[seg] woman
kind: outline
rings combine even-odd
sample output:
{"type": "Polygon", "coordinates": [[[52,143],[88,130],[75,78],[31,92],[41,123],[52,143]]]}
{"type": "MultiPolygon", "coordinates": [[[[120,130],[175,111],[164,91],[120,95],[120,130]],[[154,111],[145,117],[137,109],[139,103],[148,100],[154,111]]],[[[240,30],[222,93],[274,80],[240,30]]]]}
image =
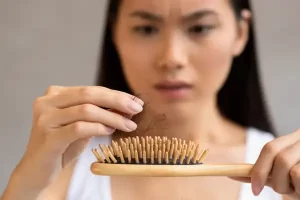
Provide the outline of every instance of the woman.
{"type": "Polygon", "coordinates": [[[34,106],[34,120],[31,137],[26,151],[22,159],[12,174],[2,200],[23,199],[90,199],[114,200],[139,199],[233,199],[245,200],[260,199],[268,200],[281,199],[300,199],[300,155],[300,131],[274,139],[261,93],[255,53],[254,40],[251,28],[251,13],[247,2],[236,0],[154,0],[150,1],[132,0],[110,0],[99,84],[104,87],[50,87],[44,96],[37,99],[34,106]],[[103,177],[91,175],[88,167],[95,159],[90,150],[100,143],[107,143],[113,137],[128,136],[158,135],[183,138],[211,148],[206,163],[225,162],[229,163],[246,162],[255,163],[250,178],[204,177],[182,178],[161,178],[103,177]]]}

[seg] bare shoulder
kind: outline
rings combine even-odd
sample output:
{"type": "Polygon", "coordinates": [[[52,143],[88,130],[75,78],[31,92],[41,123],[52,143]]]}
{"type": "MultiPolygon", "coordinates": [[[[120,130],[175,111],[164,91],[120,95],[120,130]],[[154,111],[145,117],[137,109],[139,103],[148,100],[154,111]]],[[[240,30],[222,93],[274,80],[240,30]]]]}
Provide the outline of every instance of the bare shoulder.
{"type": "Polygon", "coordinates": [[[76,162],[75,160],[72,164],[71,162],[67,167],[66,166],[52,184],[44,190],[38,198],[38,200],[65,200],[67,195],[67,193],[72,175],[73,173],[76,162]]]}

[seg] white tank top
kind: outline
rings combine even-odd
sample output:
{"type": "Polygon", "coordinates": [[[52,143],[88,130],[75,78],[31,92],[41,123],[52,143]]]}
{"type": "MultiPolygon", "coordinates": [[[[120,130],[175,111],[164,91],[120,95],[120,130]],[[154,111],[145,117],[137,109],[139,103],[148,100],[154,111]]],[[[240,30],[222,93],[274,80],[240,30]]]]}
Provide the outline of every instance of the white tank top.
{"type": "MultiPolygon", "coordinates": [[[[97,147],[99,143],[100,144],[110,144],[110,137],[94,137],[79,158],[74,170],[73,174],[68,191],[66,200],[112,200],[111,196],[110,183],[110,178],[105,176],[97,176],[93,175],[90,171],[90,164],[96,160],[90,149],[97,147]]],[[[248,163],[254,164],[257,159],[262,148],[265,144],[275,138],[269,133],[263,132],[259,130],[252,128],[248,128],[247,132],[246,155],[245,162],[248,163]]],[[[272,189],[266,186],[258,197],[254,196],[251,190],[251,184],[243,183],[241,188],[239,200],[282,200],[282,196],[278,194],[272,189]]]]}

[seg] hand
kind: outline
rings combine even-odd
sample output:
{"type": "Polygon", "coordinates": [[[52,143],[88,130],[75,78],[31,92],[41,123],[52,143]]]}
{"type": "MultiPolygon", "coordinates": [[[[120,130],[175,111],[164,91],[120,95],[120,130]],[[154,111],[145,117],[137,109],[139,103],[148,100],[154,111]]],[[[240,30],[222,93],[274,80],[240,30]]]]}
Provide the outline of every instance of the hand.
{"type": "MultiPolygon", "coordinates": [[[[25,185],[22,191],[27,194],[37,192],[48,186],[60,172],[62,168],[77,158],[92,136],[100,136],[112,134],[117,129],[126,132],[130,132],[136,129],[137,125],[132,121],[129,118],[143,110],[143,101],[129,94],[102,87],[61,87],[53,86],[48,89],[45,96],[39,97],[34,104],[34,111],[32,131],[26,151],[21,161],[14,172],[17,180],[13,182],[21,182],[25,185]]],[[[16,192],[23,195],[23,192],[16,192]]]]}
{"type": "Polygon", "coordinates": [[[287,195],[293,199],[300,199],[300,130],[299,130],[291,134],[285,135],[275,139],[264,146],[251,172],[251,178],[232,178],[244,182],[248,182],[252,184],[252,190],[255,195],[259,195],[259,193],[263,190],[264,186],[268,186],[274,189],[278,193],[287,195]]]}

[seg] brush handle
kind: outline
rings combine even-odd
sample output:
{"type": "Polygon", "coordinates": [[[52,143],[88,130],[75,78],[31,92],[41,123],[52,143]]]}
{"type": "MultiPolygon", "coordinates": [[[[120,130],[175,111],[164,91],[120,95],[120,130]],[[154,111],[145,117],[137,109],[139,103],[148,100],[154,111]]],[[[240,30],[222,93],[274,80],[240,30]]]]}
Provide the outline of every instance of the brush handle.
{"type": "Polygon", "coordinates": [[[210,164],[188,165],[155,165],[133,164],[114,164],[98,163],[96,162],[91,164],[91,172],[96,175],[113,176],[139,176],[162,177],[173,177],[196,176],[220,176],[243,177],[250,177],[250,172],[253,166],[252,164],[210,164]]]}

